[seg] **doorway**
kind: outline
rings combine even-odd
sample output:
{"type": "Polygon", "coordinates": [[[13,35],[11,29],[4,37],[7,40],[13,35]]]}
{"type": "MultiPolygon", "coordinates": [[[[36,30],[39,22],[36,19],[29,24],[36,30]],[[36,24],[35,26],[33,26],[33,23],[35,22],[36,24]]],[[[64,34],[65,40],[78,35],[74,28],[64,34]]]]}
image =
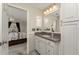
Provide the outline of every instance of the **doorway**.
{"type": "MultiPolygon", "coordinates": [[[[6,19],[3,13],[3,18],[5,18],[5,20],[7,21],[7,24],[4,25],[7,25],[7,28],[8,30],[7,31],[8,34],[7,34],[8,39],[6,41],[9,43],[7,44],[7,49],[9,49],[7,50],[9,55],[26,55],[27,54],[27,11],[24,10],[15,6],[6,3],[6,4],[4,4],[4,6],[3,6],[5,10],[3,12],[6,13],[6,16],[7,16],[7,20],[6,19]],[[4,12],[5,11],[5,12],[4,12]]],[[[5,29],[4,30],[5,30],[5,29]]]]}

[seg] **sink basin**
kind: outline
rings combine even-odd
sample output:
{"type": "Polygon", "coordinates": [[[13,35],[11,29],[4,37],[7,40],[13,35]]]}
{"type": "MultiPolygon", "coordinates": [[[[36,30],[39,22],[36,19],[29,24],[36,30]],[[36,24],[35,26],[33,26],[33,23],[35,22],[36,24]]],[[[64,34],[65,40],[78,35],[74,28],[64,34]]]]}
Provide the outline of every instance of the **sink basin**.
{"type": "Polygon", "coordinates": [[[56,33],[48,33],[42,32],[40,33],[35,33],[35,35],[39,36],[46,39],[56,42],[59,42],[61,38],[60,34],[56,33]],[[52,34],[53,34],[53,35],[52,36],[52,34]]]}
{"type": "Polygon", "coordinates": [[[43,35],[41,36],[51,38],[53,36],[47,35],[43,35]]]}

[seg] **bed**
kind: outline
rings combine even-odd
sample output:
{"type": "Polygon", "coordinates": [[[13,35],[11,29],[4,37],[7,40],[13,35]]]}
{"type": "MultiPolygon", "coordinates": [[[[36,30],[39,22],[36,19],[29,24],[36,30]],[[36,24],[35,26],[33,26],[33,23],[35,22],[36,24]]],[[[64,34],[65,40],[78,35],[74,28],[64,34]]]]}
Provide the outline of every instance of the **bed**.
{"type": "Polygon", "coordinates": [[[9,41],[8,39],[9,43],[9,46],[11,46],[19,44],[26,43],[27,42],[27,38],[26,33],[20,31],[20,23],[18,22],[13,23],[16,24],[17,29],[18,30],[15,30],[16,28],[14,29],[10,28],[12,23],[14,22],[8,22],[9,34],[8,32],[9,41]]]}

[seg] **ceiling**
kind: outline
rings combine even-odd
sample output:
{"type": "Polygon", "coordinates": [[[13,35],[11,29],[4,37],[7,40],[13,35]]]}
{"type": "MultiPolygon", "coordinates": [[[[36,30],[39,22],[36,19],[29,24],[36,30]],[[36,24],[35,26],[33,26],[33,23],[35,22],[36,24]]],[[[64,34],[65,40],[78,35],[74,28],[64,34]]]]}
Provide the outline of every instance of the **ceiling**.
{"type": "Polygon", "coordinates": [[[40,9],[42,10],[46,8],[51,4],[53,3],[10,3],[12,4],[22,6],[26,7],[27,6],[28,6],[40,9]]]}
{"type": "MultiPolygon", "coordinates": [[[[28,14],[24,11],[17,8],[16,8],[9,6],[7,8],[8,10],[7,11],[9,16],[11,17],[12,15],[12,17],[22,20],[20,19],[25,20],[26,20],[27,15],[25,14],[28,14]]],[[[42,10],[46,8],[51,4],[49,3],[13,3],[16,5],[17,4],[18,5],[29,6],[41,9],[42,10]]],[[[55,14],[57,14],[56,12],[55,14]]]]}
{"type": "MultiPolygon", "coordinates": [[[[24,5],[30,6],[41,9],[42,10],[47,9],[45,8],[49,8],[47,7],[53,4],[54,3],[28,3],[24,5]]],[[[50,14],[53,16],[59,16],[59,10],[56,11],[50,14]]]]}
{"type": "Polygon", "coordinates": [[[27,12],[24,11],[20,9],[14,7],[8,6],[7,8],[7,12],[9,17],[12,17],[17,20],[21,20],[26,21],[27,17],[27,12]]]}
{"type": "MultiPolygon", "coordinates": [[[[25,20],[27,15],[26,16],[26,12],[17,8],[11,7],[13,6],[8,6],[7,8],[7,12],[9,16],[10,17],[14,17],[16,19],[20,19],[25,20]]],[[[25,7],[28,6],[35,7],[33,8],[38,8],[42,10],[46,8],[51,4],[49,3],[10,3],[16,5],[20,5],[21,7],[21,5],[25,7]]]]}
{"type": "Polygon", "coordinates": [[[42,10],[48,7],[51,3],[28,3],[24,5],[30,6],[41,9],[42,10]]]}

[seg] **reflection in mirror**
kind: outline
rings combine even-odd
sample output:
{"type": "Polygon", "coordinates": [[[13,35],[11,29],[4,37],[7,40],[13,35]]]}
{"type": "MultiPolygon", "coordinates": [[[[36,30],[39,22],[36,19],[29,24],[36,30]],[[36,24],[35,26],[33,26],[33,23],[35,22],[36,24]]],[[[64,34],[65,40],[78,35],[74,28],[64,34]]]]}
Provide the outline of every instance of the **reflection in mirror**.
{"type": "MultiPolygon", "coordinates": [[[[44,15],[43,17],[43,21],[44,25],[43,23],[43,29],[44,31],[55,32],[59,32],[60,30],[59,26],[60,28],[59,24],[60,25],[59,21],[60,23],[59,19],[60,21],[59,16],[60,18],[59,11],[60,11],[59,8],[60,5],[58,4],[55,6],[52,7],[56,10],[54,12],[47,14],[49,15],[44,15]],[[49,28],[51,30],[45,30],[49,28]],[[55,9],[55,7],[56,7],[56,8],[55,9]]],[[[51,8],[50,9],[51,11],[51,8]]]]}

